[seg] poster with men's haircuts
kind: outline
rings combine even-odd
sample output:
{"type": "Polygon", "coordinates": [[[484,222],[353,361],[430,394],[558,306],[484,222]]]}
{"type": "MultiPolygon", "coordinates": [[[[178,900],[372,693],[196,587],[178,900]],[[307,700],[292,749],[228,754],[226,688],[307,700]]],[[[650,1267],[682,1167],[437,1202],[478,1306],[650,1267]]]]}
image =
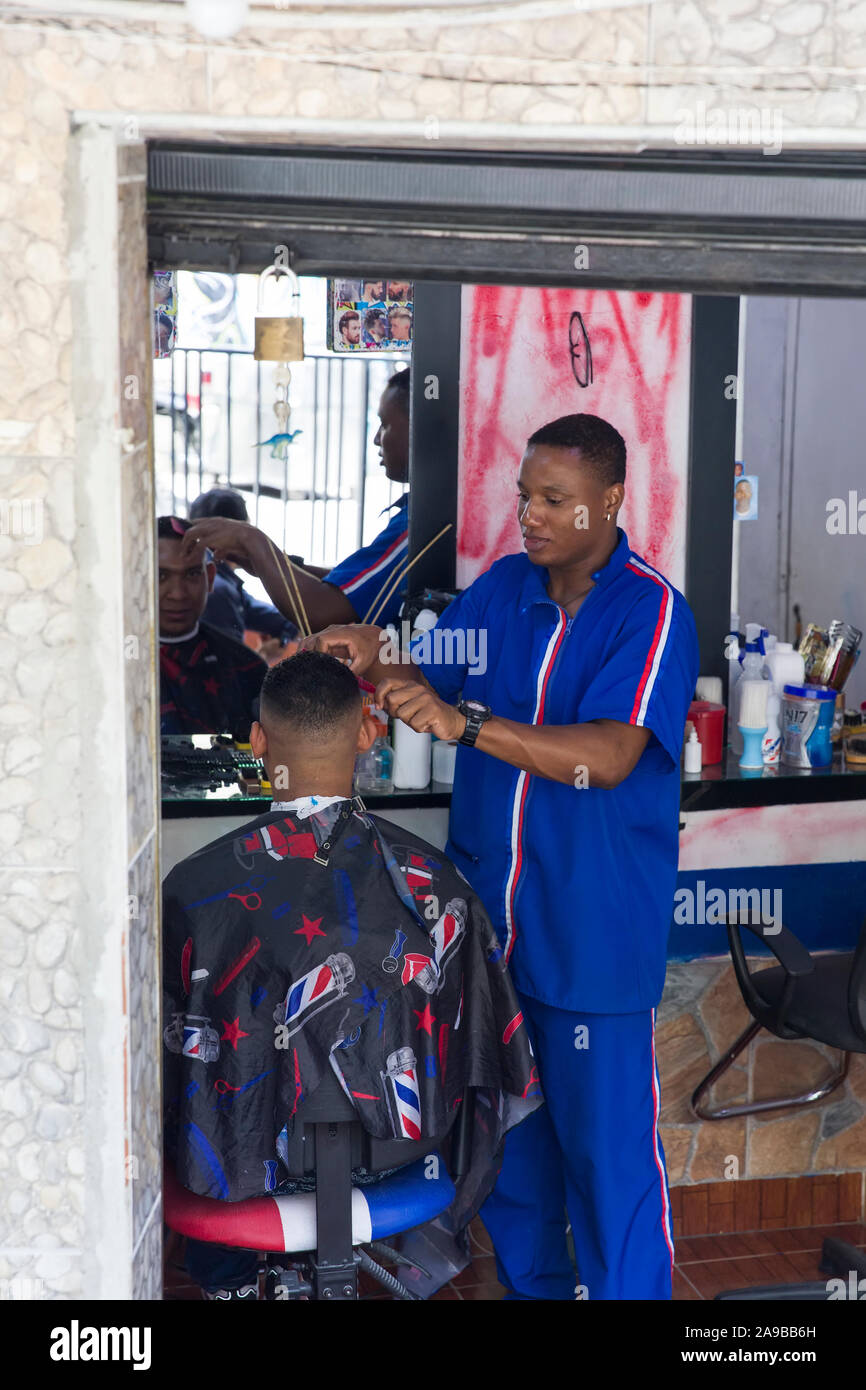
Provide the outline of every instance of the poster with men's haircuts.
{"type": "Polygon", "coordinates": [[[334,352],[363,353],[404,350],[411,345],[413,333],[413,284],[405,279],[354,279],[336,278],[328,281],[328,347],[334,352]]]}

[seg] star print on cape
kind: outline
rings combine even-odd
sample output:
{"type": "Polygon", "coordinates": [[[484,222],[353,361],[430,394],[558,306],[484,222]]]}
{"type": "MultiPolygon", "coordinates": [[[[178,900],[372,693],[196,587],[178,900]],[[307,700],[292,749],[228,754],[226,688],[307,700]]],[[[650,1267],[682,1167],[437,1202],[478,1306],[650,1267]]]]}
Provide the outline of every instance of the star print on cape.
{"type": "Polygon", "coordinates": [[[419,1020],[416,1026],[416,1031],[425,1030],[432,1038],[432,1024],[436,1022],[436,1017],[432,1015],[429,1003],[427,1003],[423,1010],[413,1010],[419,1020]]]}
{"type": "Polygon", "coordinates": [[[327,933],[320,929],[321,917],[314,920],[309,919],[305,914],[302,914],[304,925],[300,928],[295,930],[294,934],[305,936],[307,946],[309,947],[314,937],[326,937],[327,933]]]}
{"type": "Polygon", "coordinates": [[[223,1031],[221,1035],[221,1040],[229,1041],[236,1052],[239,1038],[251,1036],[240,1028],[238,1016],[231,1023],[227,1020],[223,1020],[223,1031]]]}

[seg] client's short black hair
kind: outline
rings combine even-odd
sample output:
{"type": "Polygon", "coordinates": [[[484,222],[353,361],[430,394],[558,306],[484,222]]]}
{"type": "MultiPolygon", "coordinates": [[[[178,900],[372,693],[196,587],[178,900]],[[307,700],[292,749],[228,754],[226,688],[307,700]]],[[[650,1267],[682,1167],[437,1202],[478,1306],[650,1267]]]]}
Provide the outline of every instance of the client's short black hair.
{"type": "Polygon", "coordinates": [[[198,496],[189,507],[189,516],[192,521],[212,517],[220,517],[247,522],[249,518],[246,503],[242,495],[233,489],[225,487],[214,487],[198,496]]]}
{"type": "Polygon", "coordinates": [[[603,487],[626,482],[626,446],[622,437],[614,427],[599,417],[589,414],[573,414],[561,417],[542,426],[532,434],[527,442],[527,447],[539,445],[577,450],[581,453],[582,459],[603,487]]]}
{"type": "Polygon", "coordinates": [[[348,667],[329,654],[313,651],[302,651],[270,667],[262,685],[260,698],[263,713],[290,724],[296,729],[314,737],[322,738],[333,731],[348,715],[359,712],[362,702],[362,696],[356,679],[348,667]]]}
{"type": "Polygon", "coordinates": [[[185,519],[172,516],[160,516],[157,521],[157,539],[182,540],[186,531],[190,529],[192,523],[185,519]]]}

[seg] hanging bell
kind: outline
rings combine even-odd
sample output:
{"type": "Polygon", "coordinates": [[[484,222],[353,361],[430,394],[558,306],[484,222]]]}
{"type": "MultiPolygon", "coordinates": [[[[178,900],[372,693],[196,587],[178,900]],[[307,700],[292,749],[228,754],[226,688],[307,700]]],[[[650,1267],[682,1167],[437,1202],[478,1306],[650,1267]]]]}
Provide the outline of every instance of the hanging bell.
{"type": "Polygon", "coordinates": [[[259,277],[255,323],[254,360],[273,362],[301,361],[304,357],[303,334],[303,319],[300,314],[300,295],[298,278],[289,267],[272,265],[264,270],[259,277]],[[263,313],[265,292],[265,283],[269,277],[277,277],[281,275],[288,276],[292,284],[291,307],[294,311],[293,315],[269,316],[263,313]]]}

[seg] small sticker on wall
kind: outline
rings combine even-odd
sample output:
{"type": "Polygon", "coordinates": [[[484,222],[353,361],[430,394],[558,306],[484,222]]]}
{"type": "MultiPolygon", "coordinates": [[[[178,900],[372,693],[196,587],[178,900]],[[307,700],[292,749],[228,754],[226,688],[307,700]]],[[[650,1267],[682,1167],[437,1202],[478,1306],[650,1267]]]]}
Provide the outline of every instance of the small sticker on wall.
{"type": "Polygon", "coordinates": [[[758,476],[746,474],[745,466],[742,462],[736,462],[734,469],[734,518],[739,521],[758,519],[758,476]]]}
{"type": "Polygon", "coordinates": [[[177,295],[177,273],[173,271],[164,271],[156,270],[153,275],[153,354],[156,359],[169,357],[176,341],[178,300],[177,295]]]}

